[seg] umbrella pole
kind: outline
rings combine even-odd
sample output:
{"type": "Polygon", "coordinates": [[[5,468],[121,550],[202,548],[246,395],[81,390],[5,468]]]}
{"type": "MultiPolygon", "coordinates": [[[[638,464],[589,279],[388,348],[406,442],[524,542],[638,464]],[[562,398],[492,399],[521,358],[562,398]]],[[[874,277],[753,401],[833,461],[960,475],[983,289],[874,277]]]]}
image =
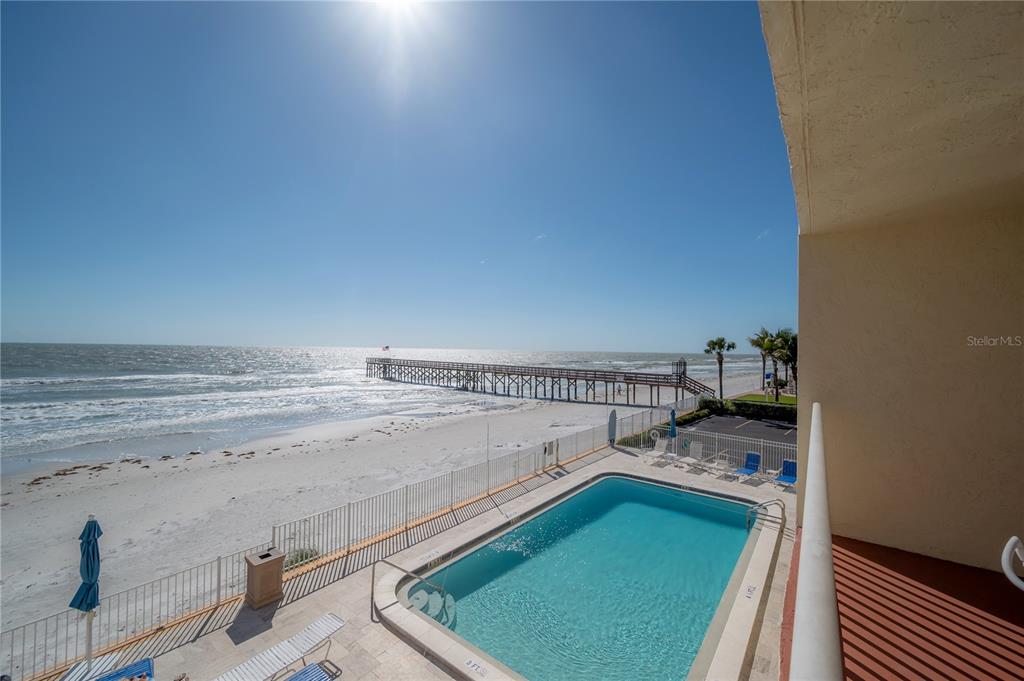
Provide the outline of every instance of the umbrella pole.
{"type": "Polygon", "coordinates": [[[92,629],[93,619],[95,614],[95,610],[90,610],[87,614],[86,643],[86,667],[87,673],[92,671],[92,629]]]}

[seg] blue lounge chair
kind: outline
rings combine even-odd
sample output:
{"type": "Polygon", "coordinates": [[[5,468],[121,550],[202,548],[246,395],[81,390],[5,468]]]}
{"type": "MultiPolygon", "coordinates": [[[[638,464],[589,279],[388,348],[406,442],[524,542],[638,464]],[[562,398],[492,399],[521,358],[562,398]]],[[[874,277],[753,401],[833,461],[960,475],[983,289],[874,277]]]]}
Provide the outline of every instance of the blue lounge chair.
{"type": "Polygon", "coordinates": [[[780,474],[775,479],[776,482],[788,486],[795,484],[797,480],[797,461],[793,460],[784,460],[780,474]]]}
{"type": "Polygon", "coordinates": [[[120,681],[124,679],[128,679],[135,678],[141,675],[145,675],[147,679],[154,679],[154,667],[152,658],[147,658],[122,668],[95,678],[94,681],[120,681]]]}
{"type": "Polygon", "coordinates": [[[331,677],[327,674],[319,664],[314,663],[307,666],[290,676],[286,681],[331,681],[331,677]]]}
{"type": "Polygon", "coordinates": [[[735,473],[739,475],[746,475],[748,476],[757,474],[759,472],[761,463],[761,454],[754,452],[747,452],[744,467],[736,469],[735,473]]]}

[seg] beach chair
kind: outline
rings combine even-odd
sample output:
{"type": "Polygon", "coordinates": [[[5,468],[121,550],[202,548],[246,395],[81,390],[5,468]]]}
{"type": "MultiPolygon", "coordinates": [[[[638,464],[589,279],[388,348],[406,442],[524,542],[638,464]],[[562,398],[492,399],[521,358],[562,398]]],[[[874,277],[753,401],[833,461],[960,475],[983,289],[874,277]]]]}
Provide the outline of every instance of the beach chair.
{"type": "Polygon", "coordinates": [[[793,460],[784,460],[780,474],[775,479],[776,482],[783,485],[788,486],[794,485],[797,480],[797,461],[793,460]]]}
{"type": "Polygon", "coordinates": [[[754,452],[747,452],[744,466],[735,470],[736,475],[742,475],[749,476],[759,474],[761,463],[761,454],[754,452]]]}
{"type": "Polygon", "coordinates": [[[124,679],[132,679],[140,676],[144,676],[148,679],[155,679],[153,658],[146,658],[96,678],[95,681],[121,681],[124,679]]]}
{"type": "Polygon", "coordinates": [[[331,676],[318,664],[314,663],[309,665],[292,675],[288,677],[286,681],[331,681],[331,676]]]}
{"type": "Polygon", "coordinates": [[[60,677],[60,681],[92,681],[116,668],[121,654],[120,652],[115,652],[93,658],[90,669],[85,661],[78,662],[69,669],[64,675],[60,677]]]}
{"type": "Polygon", "coordinates": [[[679,458],[674,449],[675,445],[671,438],[666,437],[659,440],[655,449],[655,455],[657,459],[665,462],[665,465],[670,464],[679,458]]]}
{"type": "Polygon", "coordinates": [[[661,437],[656,443],[655,449],[659,455],[664,456],[666,455],[674,457],[675,453],[672,451],[673,447],[673,439],[668,437],[661,437]]]}
{"type": "Polygon", "coordinates": [[[214,681],[262,681],[273,678],[300,660],[305,664],[305,657],[324,644],[330,647],[330,637],[344,626],[345,621],[333,613],[328,613],[315,621],[298,634],[264,651],[218,677],[214,681]]]}
{"type": "Polygon", "coordinates": [[[686,451],[688,452],[687,457],[696,461],[692,462],[686,462],[688,465],[687,472],[697,474],[714,473],[715,463],[710,459],[717,458],[713,456],[705,459],[703,453],[703,443],[695,442],[691,442],[686,451]]]}

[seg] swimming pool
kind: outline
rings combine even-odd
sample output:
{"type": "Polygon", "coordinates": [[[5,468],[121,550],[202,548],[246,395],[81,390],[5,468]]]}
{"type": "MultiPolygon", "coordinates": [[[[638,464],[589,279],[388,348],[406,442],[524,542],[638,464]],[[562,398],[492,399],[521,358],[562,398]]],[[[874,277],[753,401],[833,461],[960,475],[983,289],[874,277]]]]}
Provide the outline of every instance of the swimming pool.
{"type": "Polygon", "coordinates": [[[745,517],[748,505],[621,477],[600,480],[530,520],[427,576],[430,583],[443,589],[443,595],[421,582],[408,591],[409,601],[481,651],[531,681],[655,679],[684,679],[693,663],[749,535],[745,517]]]}

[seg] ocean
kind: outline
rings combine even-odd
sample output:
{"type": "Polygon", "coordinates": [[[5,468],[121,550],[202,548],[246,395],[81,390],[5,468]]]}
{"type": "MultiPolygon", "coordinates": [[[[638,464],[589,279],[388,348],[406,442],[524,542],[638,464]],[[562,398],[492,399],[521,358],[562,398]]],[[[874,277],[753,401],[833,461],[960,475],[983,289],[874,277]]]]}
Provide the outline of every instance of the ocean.
{"type": "MultiPolygon", "coordinates": [[[[150,457],[231,447],[264,435],[306,425],[389,414],[423,414],[507,408],[511,399],[442,388],[394,383],[365,378],[365,357],[383,354],[378,348],[292,348],[2,343],[0,347],[0,457],[5,475],[46,463],[108,460],[126,456],[150,457]]],[[[685,356],[691,375],[711,385],[718,380],[714,358],[703,354],[665,354],[605,352],[543,352],[391,348],[388,357],[518,364],[670,373],[672,361],[685,356]]],[[[759,355],[729,354],[726,361],[727,375],[760,371],[759,355]]]]}

